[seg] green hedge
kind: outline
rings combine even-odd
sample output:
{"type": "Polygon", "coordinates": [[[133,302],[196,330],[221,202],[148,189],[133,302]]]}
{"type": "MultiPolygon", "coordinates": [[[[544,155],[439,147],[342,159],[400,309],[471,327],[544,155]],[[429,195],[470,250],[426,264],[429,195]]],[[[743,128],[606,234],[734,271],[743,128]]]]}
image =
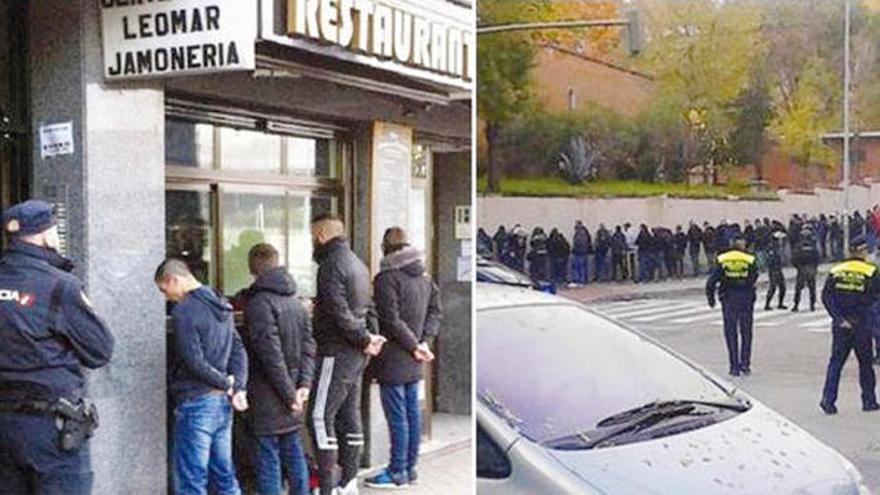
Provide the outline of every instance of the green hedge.
{"type": "MultiPolygon", "coordinates": [[[[570,184],[560,178],[548,177],[535,177],[533,178],[503,178],[501,185],[501,195],[508,196],[543,197],[652,197],[666,194],[671,197],[699,199],[727,199],[732,195],[741,199],[780,200],[776,192],[753,192],[746,183],[732,183],[725,186],[691,185],[680,183],[654,183],[635,181],[598,181],[575,185],[570,184]]],[[[485,175],[478,178],[478,191],[484,194],[487,190],[487,181],[485,175]]]]}

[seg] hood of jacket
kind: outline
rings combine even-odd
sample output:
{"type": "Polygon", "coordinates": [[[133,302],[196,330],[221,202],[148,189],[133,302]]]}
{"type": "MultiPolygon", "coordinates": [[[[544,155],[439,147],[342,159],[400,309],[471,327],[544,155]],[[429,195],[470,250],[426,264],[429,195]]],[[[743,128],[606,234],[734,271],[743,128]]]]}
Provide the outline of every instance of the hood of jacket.
{"type": "Polygon", "coordinates": [[[190,293],[191,297],[205,305],[209,309],[211,313],[218,322],[222,322],[231,317],[233,312],[233,307],[224,297],[217,295],[210,287],[202,286],[190,293]]]}
{"type": "Polygon", "coordinates": [[[295,280],[288,272],[285,267],[278,267],[268,270],[258,277],[252,286],[252,292],[266,291],[275,293],[284,296],[292,296],[296,294],[297,290],[297,286],[295,280]]]}
{"type": "Polygon", "coordinates": [[[421,251],[411,246],[407,246],[386,256],[381,260],[380,267],[380,271],[400,270],[410,276],[415,277],[422,276],[425,272],[425,267],[422,259],[424,255],[421,251]]]}

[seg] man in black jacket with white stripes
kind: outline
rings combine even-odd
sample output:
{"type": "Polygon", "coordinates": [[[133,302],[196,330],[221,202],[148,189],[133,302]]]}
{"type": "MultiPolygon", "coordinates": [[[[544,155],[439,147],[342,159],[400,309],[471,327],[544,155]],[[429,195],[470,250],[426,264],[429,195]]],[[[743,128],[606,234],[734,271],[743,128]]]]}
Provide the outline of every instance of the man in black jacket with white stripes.
{"type": "Polygon", "coordinates": [[[322,215],[312,221],[312,235],[315,246],[314,257],[318,263],[317,290],[313,318],[313,327],[317,348],[316,377],[309,404],[310,428],[315,444],[321,495],[353,495],[358,493],[356,479],[360,449],[364,443],[360,414],[361,383],[368,356],[379,355],[385,339],[368,331],[367,318],[370,305],[370,277],[368,268],[350,249],[344,235],[344,223],[333,215],[322,215]],[[337,462],[342,473],[337,477],[337,462]]]}

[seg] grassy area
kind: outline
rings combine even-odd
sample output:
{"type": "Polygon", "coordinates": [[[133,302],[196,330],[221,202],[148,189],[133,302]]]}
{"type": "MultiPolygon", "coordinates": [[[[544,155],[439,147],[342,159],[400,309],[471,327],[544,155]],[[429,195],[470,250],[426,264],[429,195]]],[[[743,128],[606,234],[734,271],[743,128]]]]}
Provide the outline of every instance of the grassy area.
{"type": "MultiPolygon", "coordinates": [[[[569,184],[559,177],[536,177],[534,178],[503,178],[501,185],[501,194],[505,196],[558,197],[648,197],[666,194],[671,197],[702,199],[725,199],[732,195],[744,199],[779,200],[778,196],[773,191],[758,193],[751,191],[747,184],[735,183],[724,186],[690,185],[679,183],[650,183],[635,181],[607,181],[589,182],[578,185],[569,184]]],[[[478,180],[478,191],[483,194],[487,189],[487,177],[481,176],[478,180]]]]}

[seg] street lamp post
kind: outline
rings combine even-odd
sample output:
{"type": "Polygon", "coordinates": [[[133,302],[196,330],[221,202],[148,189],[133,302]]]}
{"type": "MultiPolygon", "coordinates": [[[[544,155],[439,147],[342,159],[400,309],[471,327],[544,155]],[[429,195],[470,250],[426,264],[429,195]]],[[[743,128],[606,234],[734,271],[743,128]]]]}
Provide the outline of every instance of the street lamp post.
{"type": "Polygon", "coordinates": [[[845,0],[844,61],[844,107],[843,111],[844,115],[844,128],[843,185],[844,215],[843,221],[844,223],[844,249],[845,253],[849,253],[850,233],[850,223],[848,218],[850,206],[849,194],[850,178],[850,81],[851,73],[850,60],[851,0],[845,0]]]}

